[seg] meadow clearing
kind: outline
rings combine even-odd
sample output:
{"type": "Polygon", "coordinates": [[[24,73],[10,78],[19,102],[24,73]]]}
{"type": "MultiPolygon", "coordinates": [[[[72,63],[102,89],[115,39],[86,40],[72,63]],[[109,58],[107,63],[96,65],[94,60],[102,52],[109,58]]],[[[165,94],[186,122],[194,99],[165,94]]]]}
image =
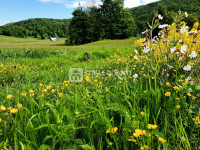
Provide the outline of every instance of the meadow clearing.
{"type": "MultiPolygon", "coordinates": [[[[1,138],[0,149],[17,149],[30,150],[34,149],[45,150],[59,149],[78,150],[100,150],[104,149],[117,150],[135,150],[139,149],[148,150],[160,149],[171,150],[194,150],[200,148],[200,122],[199,117],[200,113],[199,106],[200,99],[199,70],[199,66],[200,32],[188,34],[180,34],[180,30],[174,24],[167,28],[168,32],[163,31],[159,40],[151,41],[145,41],[144,39],[112,40],[105,40],[79,46],[65,46],[63,40],[55,42],[35,40],[31,38],[27,39],[23,39],[0,36],[0,106],[0,124],[1,138]],[[83,82],[69,82],[69,68],[82,68],[84,72],[83,82]],[[97,70],[96,74],[87,74],[87,70],[97,70]],[[140,47],[145,43],[146,47],[140,47]]],[[[193,27],[193,31],[197,31],[197,24],[193,27]]],[[[182,23],[182,28],[186,25],[182,23]]]]}

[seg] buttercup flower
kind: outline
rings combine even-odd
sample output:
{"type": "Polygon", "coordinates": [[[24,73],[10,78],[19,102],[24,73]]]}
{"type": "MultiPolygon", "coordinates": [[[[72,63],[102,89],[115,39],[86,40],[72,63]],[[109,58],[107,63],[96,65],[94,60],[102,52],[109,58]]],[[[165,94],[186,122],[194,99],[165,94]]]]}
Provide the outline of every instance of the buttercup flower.
{"type": "Polygon", "coordinates": [[[149,124],[148,125],[148,129],[153,129],[153,130],[157,128],[158,126],[157,125],[149,124]]]}
{"type": "Polygon", "coordinates": [[[13,97],[13,95],[9,94],[8,96],[7,94],[7,99],[12,99],[13,97]]]}
{"type": "Polygon", "coordinates": [[[18,103],[17,106],[19,108],[23,107],[22,106],[22,104],[18,103]]]}
{"type": "Polygon", "coordinates": [[[139,113],[143,116],[145,113],[143,112],[139,113]]]}
{"type": "Polygon", "coordinates": [[[55,91],[57,90],[53,89],[52,88],[51,93],[55,93],[55,91]]]}
{"type": "Polygon", "coordinates": [[[191,93],[187,93],[187,96],[191,97],[192,96],[191,93]]]}
{"type": "Polygon", "coordinates": [[[18,112],[18,109],[14,108],[9,111],[13,114],[14,114],[18,112]]]}
{"type": "Polygon", "coordinates": [[[182,106],[178,105],[177,104],[176,109],[180,109],[181,107],[182,106]]]}
{"type": "Polygon", "coordinates": [[[6,110],[6,106],[5,108],[2,104],[0,107],[1,112],[2,111],[6,110]]]}
{"type": "Polygon", "coordinates": [[[170,97],[171,96],[171,92],[166,92],[165,95],[166,97],[170,97]]]}
{"type": "Polygon", "coordinates": [[[106,133],[114,133],[118,131],[118,129],[119,128],[116,127],[106,130],[106,133]]]}
{"type": "Polygon", "coordinates": [[[63,93],[59,93],[59,96],[60,98],[63,97],[63,93]]]}
{"type": "Polygon", "coordinates": [[[53,86],[47,86],[47,90],[50,90],[52,87],[53,86]]]}
{"type": "Polygon", "coordinates": [[[173,90],[177,90],[181,89],[177,86],[172,87],[175,89],[173,90]]]}
{"type": "Polygon", "coordinates": [[[160,142],[165,143],[167,141],[163,139],[164,138],[159,137],[158,139],[160,142]]]}

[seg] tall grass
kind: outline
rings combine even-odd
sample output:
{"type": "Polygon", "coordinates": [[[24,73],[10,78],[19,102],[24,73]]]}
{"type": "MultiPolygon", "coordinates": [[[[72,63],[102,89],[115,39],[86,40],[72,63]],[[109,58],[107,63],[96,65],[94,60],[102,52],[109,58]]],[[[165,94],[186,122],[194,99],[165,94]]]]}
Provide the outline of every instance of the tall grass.
{"type": "Polygon", "coordinates": [[[146,56],[143,57],[139,60],[134,59],[135,52],[132,44],[134,41],[123,41],[103,41],[81,46],[69,47],[64,48],[59,46],[46,48],[41,45],[29,49],[18,47],[1,49],[0,58],[1,58],[0,71],[0,105],[6,106],[6,111],[1,108],[0,117],[1,141],[0,148],[5,149],[31,149],[50,150],[54,149],[95,150],[109,149],[113,150],[152,149],[198,149],[200,142],[198,137],[200,132],[199,125],[195,124],[193,120],[194,116],[199,116],[196,113],[199,108],[199,86],[197,82],[191,86],[187,84],[179,92],[173,90],[173,87],[183,83],[183,79],[182,72],[170,70],[170,76],[177,76],[177,83],[173,77],[169,81],[171,86],[166,86],[164,71],[166,65],[162,62],[156,64],[155,60],[146,56]],[[83,82],[77,83],[69,83],[69,68],[78,68],[96,70],[130,70],[133,74],[112,75],[108,74],[104,75],[84,76],[83,82]],[[12,114],[9,107],[18,109],[18,112],[12,114]],[[172,95],[166,98],[165,93],[170,91],[172,95]],[[134,137],[137,128],[139,132],[139,137],[134,137]],[[148,124],[156,125],[154,129],[149,128],[148,124]],[[158,138],[162,138],[167,141],[162,143],[158,138]],[[178,104],[182,105],[180,109],[175,108],[178,104]],[[133,75],[137,73],[139,77],[135,79],[133,75]],[[197,97],[194,101],[191,96],[197,97]],[[7,97],[10,93],[13,97],[7,97]],[[179,97],[182,100],[175,100],[179,97]],[[190,92],[192,96],[186,94],[190,92]],[[21,108],[19,104],[23,104],[21,108]]]}

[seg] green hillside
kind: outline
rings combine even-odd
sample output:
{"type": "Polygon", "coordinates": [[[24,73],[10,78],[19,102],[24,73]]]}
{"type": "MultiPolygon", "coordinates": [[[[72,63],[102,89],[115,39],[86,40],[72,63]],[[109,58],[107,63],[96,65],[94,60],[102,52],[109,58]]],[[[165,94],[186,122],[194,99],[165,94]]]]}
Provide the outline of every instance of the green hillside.
{"type": "Polygon", "coordinates": [[[131,12],[135,20],[137,27],[140,32],[146,29],[147,27],[147,23],[145,22],[150,22],[152,19],[153,12],[157,11],[164,16],[164,19],[162,23],[167,23],[169,24],[173,22],[172,16],[175,11],[176,13],[179,9],[184,12],[184,11],[189,13],[190,14],[186,21],[190,27],[192,24],[200,19],[200,1],[198,0],[160,0],[160,1],[137,7],[130,9],[131,12]]]}
{"type": "Polygon", "coordinates": [[[25,37],[32,36],[36,38],[43,39],[49,38],[51,36],[65,37],[66,30],[68,25],[69,21],[68,19],[60,20],[62,19],[50,19],[40,18],[36,18],[34,19],[30,19],[14,23],[8,24],[5,25],[0,27],[0,35],[14,36],[17,37],[25,37]]]}

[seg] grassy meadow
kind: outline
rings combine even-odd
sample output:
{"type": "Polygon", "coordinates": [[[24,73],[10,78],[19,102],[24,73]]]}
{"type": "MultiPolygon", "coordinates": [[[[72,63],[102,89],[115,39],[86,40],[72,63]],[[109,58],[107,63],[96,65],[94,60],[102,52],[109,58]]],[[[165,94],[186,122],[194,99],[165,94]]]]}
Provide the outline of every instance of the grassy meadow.
{"type": "MultiPolygon", "coordinates": [[[[106,150],[135,150],[139,149],[148,150],[160,149],[169,150],[195,150],[200,148],[200,122],[199,118],[200,112],[199,107],[200,97],[199,72],[199,55],[193,62],[194,69],[190,72],[183,70],[187,60],[181,61],[177,59],[181,56],[171,56],[166,59],[165,55],[155,53],[143,53],[140,47],[144,40],[134,38],[125,40],[106,40],[78,46],[65,46],[64,39],[54,42],[47,40],[39,40],[32,38],[23,39],[11,37],[0,36],[0,134],[0,149],[29,150],[106,150]],[[69,82],[69,68],[83,68],[83,82],[69,82]],[[88,74],[87,70],[97,71],[98,72],[88,74]],[[190,80],[186,80],[189,76],[190,80]]],[[[161,43],[161,47],[166,47],[165,43],[161,43]]],[[[182,45],[174,45],[178,48],[182,45]]]]}

